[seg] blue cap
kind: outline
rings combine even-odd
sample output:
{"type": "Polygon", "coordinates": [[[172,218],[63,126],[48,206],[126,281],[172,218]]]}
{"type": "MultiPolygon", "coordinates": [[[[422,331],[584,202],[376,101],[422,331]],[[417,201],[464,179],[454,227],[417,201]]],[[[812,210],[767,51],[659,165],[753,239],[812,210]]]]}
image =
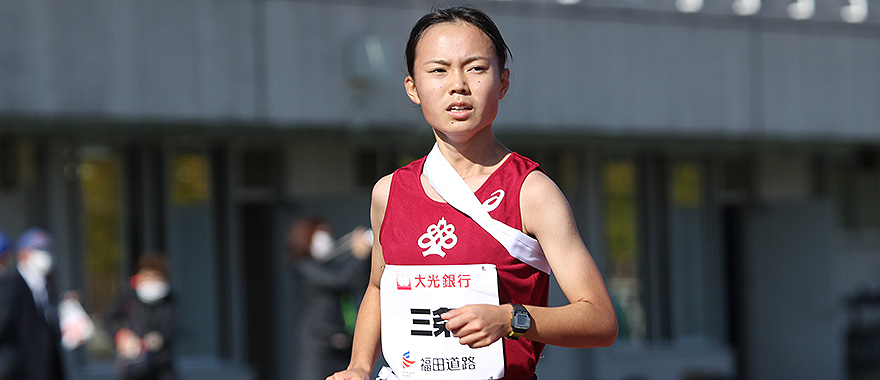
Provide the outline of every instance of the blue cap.
{"type": "Polygon", "coordinates": [[[50,234],[46,231],[40,228],[30,228],[23,233],[19,238],[16,247],[18,252],[27,249],[33,249],[51,251],[53,240],[50,234]]]}
{"type": "Polygon", "coordinates": [[[1,230],[0,233],[0,259],[1,259],[7,255],[10,251],[12,247],[12,245],[10,240],[1,230]]]}

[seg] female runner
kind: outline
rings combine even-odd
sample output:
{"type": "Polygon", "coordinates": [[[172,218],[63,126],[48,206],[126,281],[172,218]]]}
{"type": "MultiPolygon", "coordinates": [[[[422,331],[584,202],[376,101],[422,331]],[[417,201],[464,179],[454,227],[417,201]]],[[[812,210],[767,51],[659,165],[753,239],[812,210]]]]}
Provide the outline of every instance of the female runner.
{"type": "MultiPolygon", "coordinates": [[[[503,380],[534,380],[537,361],[545,344],[579,348],[609,346],[617,339],[617,321],[603,278],[580,236],[568,202],[556,185],[534,162],[513,152],[496,140],[492,128],[499,104],[510,86],[510,73],[506,66],[509,50],[495,24],[481,11],[468,6],[435,10],[421,18],[414,26],[405,50],[409,75],[403,80],[408,97],[419,106],[436,137],[432,160],[452,169],[477,199],[481,210],[520,234],[512,239],[518,241],[536,239],[544,255],[529,253],[515,257],[516,248],[505,245],[484,219],[463,214],[464,206],[450,207],[452,196],[435,188],[450,182],[445,179],[428,180],[426,158],[422,158],[379,180],[372,191],[371,224],[375,234],[371,276],[358,316],[349,368],[331,375],[328,380],[368,380],[379,354],[389,340],[418,338],[394,338],[382,318],[391,318],[380,312],[390,303],[382,293],[394,290],[380,285],[389,266],[424,265],[426,269],[435,266],[492,264],[497,269],[498,303],[467,304],[447,310],[433,310],[437,319],[425,318],[437,335],[448,330],[460,345],[473,349],[487,347],[499,341],[503,346],[503,380]],[[546,307],[550,267],[569,303],[558,307],[546,307]]],[[[385,352],[386,362],[401,362],[410,374],[384,372],[383,378],[468,378],[466,370],[475,364],[462,356],[431,364],[431,357],[420,362],[408,352],[385,352]]],[[[441,341],[442,335],[420,341],[428,345],[441,341]]],[[[419,326],[403,326],[407,336],[419,326]]],[[[460,281],[449,286],[470,285],[460,281]]],[[[418,315],[404,317],[416,320],[418,315]]]]}

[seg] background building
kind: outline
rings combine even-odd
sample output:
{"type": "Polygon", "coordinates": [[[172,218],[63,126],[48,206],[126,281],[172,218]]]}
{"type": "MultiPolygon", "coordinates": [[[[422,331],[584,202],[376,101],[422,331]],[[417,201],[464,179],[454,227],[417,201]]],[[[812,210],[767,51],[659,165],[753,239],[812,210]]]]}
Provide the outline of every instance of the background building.
{"type": "MultiPolygon", "coordinates": [[[[570,199],[583,237],[600,264],[618,309],[622,332],[613,348],[592,350],[548,348],[538,370],[542,378],[615,380],[728,379],[844,379],[848,377],[847,297],[880,287],[880,4],[867,0],[532,0],[476,1],[499,25],[513,51],[511,88],[494,127],[502,142],[541,163],[570,199]]],[[[295,216],[318,211],[331,217],[337,232],[368,222],[369,194],[374,180],[430,150],[431,132],[403,91],[403,47],[411,26],[433,3],[410,0],[115,0],[0,0],[0,229],[15,234],[34,224],[56,234],[61,288],[82,290],[88,311],[98,313],[127,278],[140,251],[157,248],[168,252],[173,286],[181,301],[178,356],[186,379],[296,379],[296,287],[282,250],[284,232],[295,216]]],[[[79,379],[110,379],[109,340],[100,336],[68,358],[79,379]]],[[[555,289],[552,302],[564,302],[555,289]]]]}

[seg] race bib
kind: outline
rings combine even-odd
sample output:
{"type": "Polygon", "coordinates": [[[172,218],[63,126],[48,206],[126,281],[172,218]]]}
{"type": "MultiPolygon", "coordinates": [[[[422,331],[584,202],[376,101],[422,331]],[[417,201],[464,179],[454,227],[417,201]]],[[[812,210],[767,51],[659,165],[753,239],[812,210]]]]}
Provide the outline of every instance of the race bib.
{"type": "Polygon", "coordinates": [[[397,377],[401,379],[460,379],[465,380],[498,379],[504,376],[504,363],[503,344],[500,339],[489,346],[476,349],[461,344],[445,327],[445,321],[439,316],[448,310],[471,304],[499,305],[497,271],[493,264],[475,264],[471,265],[386,265],[381,281],[381,336],[383,356],[397,377]]]}

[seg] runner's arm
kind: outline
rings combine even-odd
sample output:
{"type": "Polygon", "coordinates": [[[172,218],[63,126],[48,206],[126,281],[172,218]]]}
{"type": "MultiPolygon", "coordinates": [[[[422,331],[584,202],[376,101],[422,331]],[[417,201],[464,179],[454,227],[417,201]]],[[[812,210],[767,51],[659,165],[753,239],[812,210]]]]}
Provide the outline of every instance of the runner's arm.
{"type": "MultiPolygon", "coordinates": [[[[601,274],[579,235],[569,204],[554,182],[541,172],[535,171],[526,178],[521,194],[521,207],[524,231],[536,237],[542,247],[558,283],[569,301],[568,305],[557,307],[544,307],[525,305],[532,317],[532,326],[524,335],[527,339],[554,345],[578,348],[608,346],[615,341],[618,328],[615,314],[601,274]]],[[[475,348],[484,347],[511,333],[510,319],[512,307],[509,303],[501,306],[483,305],[470,305],[455,309],[441,316],[447,321],[446,327],[459,339],[460,343],[475,348]]]]}
{"type": "MultiPolygon", "coordinates": [[[[580,236],[568,201],[553,181],[542,172],[534,171],[526,178],[521,194],[523,226],[525,232],[534,236],[540,242],[553,273],[570,304],[557,307],[542,307],[525,305],[533,319],[532,326],[524,336],[529,339],[555,345],[576,348],[610,346],[616,339],[618,331],[617,319],[606,287],[600,271],[580,236]]],[[[512,306],[504,305],[508,312],[512,306]]]]}

